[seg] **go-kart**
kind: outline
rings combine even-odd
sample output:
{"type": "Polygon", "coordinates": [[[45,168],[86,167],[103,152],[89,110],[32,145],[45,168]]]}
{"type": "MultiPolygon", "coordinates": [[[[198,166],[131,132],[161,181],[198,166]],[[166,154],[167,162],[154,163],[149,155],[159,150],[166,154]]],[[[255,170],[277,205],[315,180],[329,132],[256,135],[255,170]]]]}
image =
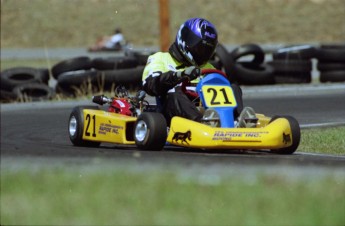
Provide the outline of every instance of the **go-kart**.
{"type": "Polygon", "coordinates": [[[171,145],[195,149],[212,150],[222,149],[249,150],[268,150],[281,154],[292,154],[298,147],[300,140],[300,127],[296,119],[290,116],[278,116],[270,117],[256,113],[253,117],[247,118],[240,116],[245,125],[252,125],[248,127],[241,127],[238,118],[234,118],[234,112],[237,106],[237,102],[229,81],[223,72],[215,69],[207,69],[202,71],[203,76],[198,83],[195,90],[199,108],[204,114],[203,121],[197,122],[176,116],[172,118],[170,125],[168,125],[163,115],[155,110],[159,107],[145,100],[145,91],[140,91],[134,96],[130,96],[125,88],[121,87],[117,89],[113,98],[109,98],[102,95],[93,97],[93,102],[99,105],[109,104],[106,111],[97,106],[76,106],[70,114],[68,126],[70,141],[77,146],[99,146],[101,142],[129,145],[136,145],[138,149],[149,150],[161,150],[167,145],[171,145]]]}

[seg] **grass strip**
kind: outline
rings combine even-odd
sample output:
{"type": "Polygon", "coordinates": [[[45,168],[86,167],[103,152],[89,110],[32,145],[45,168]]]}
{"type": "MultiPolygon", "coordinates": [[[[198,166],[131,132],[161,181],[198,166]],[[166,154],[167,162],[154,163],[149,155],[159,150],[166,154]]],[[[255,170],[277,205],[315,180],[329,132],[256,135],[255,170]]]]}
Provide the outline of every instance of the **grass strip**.
{"type": "Polygon", "coordinates": [[[333,154],[338,155],[345,155],[345,127],[341,126],[337,127],[321,128],[305,129],[301,130],[301,141],[297,151],[313,153],[333,154]]]}
{"type": "Polygon", "coordinates": [[[74,171],[63,169],[46,169],[33,172],[22,170],[1,172],[1,225],[342,225],[345,221],[344,211],[345,207],[345,179],[329,175],[312,180],[305,178],[290,179],[277,175],[263,175],[259,173],[247,179],[239,176],[218,177],[218,181],[211,177],[182,177],[172,172],[157,171],[152,172],[100,171],[74,171]]]}

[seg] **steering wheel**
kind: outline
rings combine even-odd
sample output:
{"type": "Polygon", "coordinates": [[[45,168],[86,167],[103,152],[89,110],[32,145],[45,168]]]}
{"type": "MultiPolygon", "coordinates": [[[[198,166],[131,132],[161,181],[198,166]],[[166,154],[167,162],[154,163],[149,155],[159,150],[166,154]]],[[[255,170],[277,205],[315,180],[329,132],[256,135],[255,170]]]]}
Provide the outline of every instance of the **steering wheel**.
{"type": "MultiPolygon", "coordinates": [[[[186,86],[191,83],[188,81],[184,81],[183,83],[182,81],[181,90],[190,98],[188,99],[194,100],[198,99],[199,96],[197,92],[189,90],[187,90],[186,86]]],[[[227,79],[228,79],[227,75],[222,71],[217,69],[202,69],[201,71],[201,75],[207,76],[208,74],[215,73],[219,74],[223,76],[227,79]]]]}
{"type": "Polygon", "coordinates": [[[225,77],[226,78],[228,78],[226,74],[222,71],[217,69],[202,69],[201,72],[202,75],[207,76],[209,74],[213,73],[217,73],[225,77]]]}

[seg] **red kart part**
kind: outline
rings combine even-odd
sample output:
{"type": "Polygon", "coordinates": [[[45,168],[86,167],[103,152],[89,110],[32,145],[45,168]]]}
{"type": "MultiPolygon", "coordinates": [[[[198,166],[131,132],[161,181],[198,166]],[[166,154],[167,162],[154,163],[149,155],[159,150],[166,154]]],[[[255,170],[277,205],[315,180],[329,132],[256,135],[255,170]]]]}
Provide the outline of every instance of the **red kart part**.
{"type": "Polygon", "coordinates": [[[131,109],[133,108],[131,104],[130,104],[126,98],[114,98],[111,103],[108,109],[109,112],[117,113],[129,116],[132,116],[132,112],[131,109]]]}
{"type": "Polygon", "coordinates": [[[212,73],[216,73],[220,74],[226,78],[227,78],[227,76],[223,71],[216,69],[202,69],[201,72],[202,75],[206,75],[212,73]]]}

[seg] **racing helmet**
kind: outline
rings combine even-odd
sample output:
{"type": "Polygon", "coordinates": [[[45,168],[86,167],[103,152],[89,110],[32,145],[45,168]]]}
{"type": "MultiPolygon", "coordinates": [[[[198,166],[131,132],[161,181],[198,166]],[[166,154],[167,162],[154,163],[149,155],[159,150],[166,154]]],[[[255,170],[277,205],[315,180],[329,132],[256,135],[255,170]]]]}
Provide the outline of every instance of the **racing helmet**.
{"type": "Polygon", "coordinates": [[[195,66],[200,66],[206,64],[212,56],[218,43],[218,35],[215,26],[210,22],[205,19],[201,18],[191,18],[182,24],[176,36],[176,40],[175,41],[180,52],[189,63],[195,66]]]}

